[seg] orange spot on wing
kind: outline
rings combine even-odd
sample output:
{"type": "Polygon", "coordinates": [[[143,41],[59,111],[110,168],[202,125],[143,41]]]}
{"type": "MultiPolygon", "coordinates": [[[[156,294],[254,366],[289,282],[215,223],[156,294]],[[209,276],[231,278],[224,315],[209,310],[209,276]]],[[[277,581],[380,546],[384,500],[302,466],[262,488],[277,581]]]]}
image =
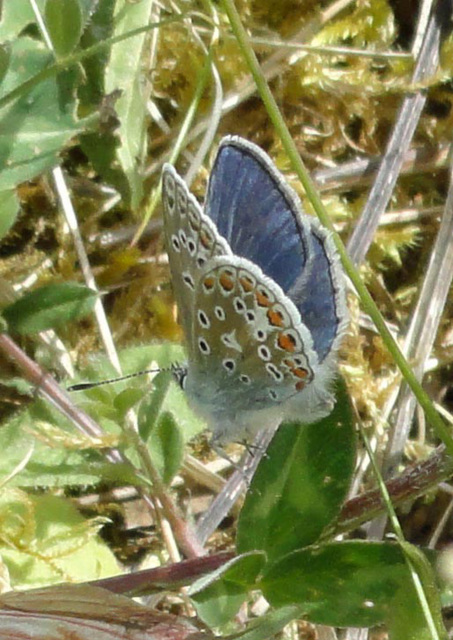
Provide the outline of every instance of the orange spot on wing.
{"type": "Polygon", "coordinates": [[[272,326],[283,327],[284,325],[284,319],[282,314],[280,311],[272,310],[274,309],[269,309],[267,313],[267,317],[269,321],[269,322],[272,326]]]}
{"type": "Polygon", "coordinates": [[[209,249],[212,247],[213,243],[213,239],[210,233],[209,233],[204,229],[202,228],[199,235],[201,244],[202,244],[205,249],[209,249]]]}
{"type": "Polygon", "coordinates": [[[263,290],[257,290],[255,293],[255,298],[258,305],[258,306],[263,307],[269,307],[271,304],[268,294],[263,290]]]}
{"type": "Polygon", "coordinates": [[[278,346],[282,349],[291,353],[295,351],[296,346],[296,342],[293,336],[288,333],[282,332],[278,335],[277,342],[278,346]]]}
{"type": "Polygon", "coordinates": [[[286,358],[281,361],[289,368],[293,376],[298,378],[301,380],[305,379],[309,374],[308,370],[301,366],[297,365],[293,359],[289,358],[286,358]]]}
{"type": "Polygon", "coordinates": [[[295,387],[297,391],[301,391],[305,386],[305,382],[301,381],[298,381],[295,386],[295,387]]]}
{"type": "Polygon", "coordinates": [[[252,291],[254,287],[254,283],[250,277],[243,275],[239,278],[239,282],[244,292],[248,293],[252,291]]]}
{"type": "Polygon", "coordinates": [[[226,291],[231,291],[233,290],[235,285],[235,281],[233,277],[229,273],[225,272],[224,272],[220,275],[219,282],[221,287],[226,291]]]}
{"type": "Polygon", "coordinates": [[[204,288],[208,290],[212,290],[214,288],[215,284],[215,278],[211,276],[207,276],[203,281],[204,288]]]}

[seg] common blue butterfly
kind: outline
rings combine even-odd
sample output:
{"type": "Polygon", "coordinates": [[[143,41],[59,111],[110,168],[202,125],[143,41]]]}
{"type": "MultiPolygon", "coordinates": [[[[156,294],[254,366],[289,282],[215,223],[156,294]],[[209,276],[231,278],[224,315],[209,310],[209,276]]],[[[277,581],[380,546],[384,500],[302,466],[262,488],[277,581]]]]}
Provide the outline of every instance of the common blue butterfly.
{"type": "Polygon", "coordinates": [[[334,377],[338,348],[348,320],[343,275],[335,247],[328,231],[314,218],[304,213],[298,196],[286,183],[268,156],[257,146],[237,136],[227,136],[221,141],[209,181],[204,210],[171,165],[163,167],[163,201],[165,234],[174,292],[188,352],[188,364],[174,370],[193,407],[207,420],[215,444],[250,440],[257,431],[285,419],[296,419],[309,424],[327,415],[334,408],[330,387],[334,377]]]}

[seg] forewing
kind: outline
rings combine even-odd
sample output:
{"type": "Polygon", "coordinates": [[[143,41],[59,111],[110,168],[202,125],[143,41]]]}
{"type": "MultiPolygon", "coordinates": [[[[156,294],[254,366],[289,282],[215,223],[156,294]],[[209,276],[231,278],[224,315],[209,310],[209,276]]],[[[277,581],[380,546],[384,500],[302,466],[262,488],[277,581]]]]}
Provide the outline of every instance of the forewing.
{"type": "Polygon", "coordinates": [[[267,155],[257,146],[236,136],[228,136],[222,140],[211,172],[205,206],[206,213],[216,225],[220,234],[227,240],[234,254],[244,257],[260,267],[265,274],[279,284],[283,291],[287,292],[302,273],[310,255],[310,231],[305,222],[299,199],[295,193],[286,183],[267,155]]]}
{"type": "Polygon", "coordinates": [[[200,274],[214,256],[232,254],[228,244],[218,233],[215,226],[210,219],[205,216],[199,204],[195,198],[189,191],[183,179],[179,176],[171,165],[166,164],[163,169],[162,180],[162,195],[164,218],[164,229],[171,273],[174,296],[178,306],[179,316],[189,348],[192,343],[191,332],[193,325],[194,294],[200,274]]]}

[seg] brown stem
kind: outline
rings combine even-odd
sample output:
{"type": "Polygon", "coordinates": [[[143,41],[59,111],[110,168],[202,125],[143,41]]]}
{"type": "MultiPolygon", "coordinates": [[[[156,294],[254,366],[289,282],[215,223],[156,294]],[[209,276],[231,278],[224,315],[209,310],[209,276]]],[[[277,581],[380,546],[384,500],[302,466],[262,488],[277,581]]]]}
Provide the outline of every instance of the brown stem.
{"type": "Polygon", "coordinates": [[[212,555],[187,560],[161,567],[139,571],[131,574],[121,575],[89,582],[90,585],[104,588],[114,593],[132,596],[147,595],[154,592],[169,589],[174,589],[190,584],[200,577],[217,569],[234,557],[234,552],[223,552],[212,555]]]}
{"type": "MultiPolygon", "coordinates": [[[[423,461],[414,464],[409,467],[401,474],[388,480],[386,486],[393,504],[396,506],[409,499],[413,500],[435,487],[442,481],[450,477],[453,473],[453,458],[447,454],[444,445],[440,445],[430,457],[423,461]]],[[[346,502],[340,514],[336,532],[344,532],[352,530],[362,523],[386,511],[379,489],[374,489],[366,492],[346,502]]]]}

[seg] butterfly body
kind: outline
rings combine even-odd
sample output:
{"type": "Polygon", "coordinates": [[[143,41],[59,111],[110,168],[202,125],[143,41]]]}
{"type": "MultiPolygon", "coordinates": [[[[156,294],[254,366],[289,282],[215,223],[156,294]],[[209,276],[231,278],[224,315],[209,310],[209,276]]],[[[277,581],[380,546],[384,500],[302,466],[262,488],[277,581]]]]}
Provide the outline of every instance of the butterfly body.
{"type": "Polygon", "coordinates": [[[178,377],[195,409],[206,418],[216,444],[251,439],[257,430],[273,425],[280,420],[296,418],[309,423],[329,413],[334,405],[329,385],[334,375],[337,350],[347,319],[343,282],[337,256],[328,232],[313,219],[303,213],[297,196],[286,184],[266,154],[256,146],[238,137],[226,137],[221,143],[210,179],[204,211],[172,167],[166,164],[163,171],[164,222],[173,286],[188,350],[187,369],[178,377]]]}

